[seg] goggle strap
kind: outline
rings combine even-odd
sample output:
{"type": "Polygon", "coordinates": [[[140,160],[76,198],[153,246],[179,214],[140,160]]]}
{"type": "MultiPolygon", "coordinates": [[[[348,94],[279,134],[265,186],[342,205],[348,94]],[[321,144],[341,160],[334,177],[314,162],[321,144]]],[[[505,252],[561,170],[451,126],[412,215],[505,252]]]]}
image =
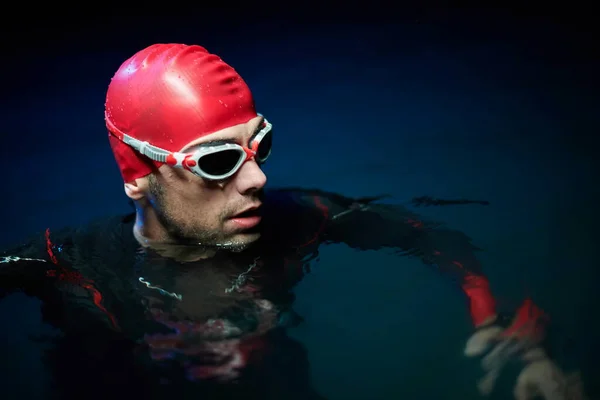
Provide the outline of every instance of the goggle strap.
{"type": "MultiPolygon", "coordinates": [[[[130,146],[143,155],[157,162],[180,166],[186,168],[184,164],[186,155],[182,153],[174,153],[149,144],[147,141],[141,141],[130,136],[122,132],[115,127],[105,113],[107,125],[109,132],[118,138],[124,143],[130,146]]],[[[246,155],[246,160],[256,156],[258,148],[258,143],[252,145],[251,151],[245,150],[246,155]]],[[[264,118],[262,133],[262,137],[272,129],[272,125],[264,118]]],[[[262,117],[262,114],[258,113],[258,115],[262,117]]]]}
{"type": "Polygon", "coordinates": [[[163,163],[167,163],[167,157],[173,153],[152,145],[145,141],[143,142],[129,136],[123,133],[123,142],[129,145],[138,151],[145,156],[155,161],[163,163]]]}

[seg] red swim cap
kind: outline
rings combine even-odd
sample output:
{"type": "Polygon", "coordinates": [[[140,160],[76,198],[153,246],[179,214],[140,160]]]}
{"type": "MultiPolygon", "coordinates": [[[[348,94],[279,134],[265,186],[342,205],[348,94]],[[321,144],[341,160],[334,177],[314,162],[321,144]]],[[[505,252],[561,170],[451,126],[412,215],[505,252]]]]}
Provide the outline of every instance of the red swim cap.
{"type": "Polygon", "coordinates": [[[105,118],[111,146],[124,181],[128,182],[147,175],[161,164],[145,157],[121,141],[123,133],[139,140],[170,151],[179,151],[189,142],[222,129],[244,123],[257,116],[252,95],[247,85],[235,70],[215,55],[211,54],[203,47],[178,44],[155,44],[140,51],[123,63],[111,81],[108,89],[105,106],[105,118]]]}

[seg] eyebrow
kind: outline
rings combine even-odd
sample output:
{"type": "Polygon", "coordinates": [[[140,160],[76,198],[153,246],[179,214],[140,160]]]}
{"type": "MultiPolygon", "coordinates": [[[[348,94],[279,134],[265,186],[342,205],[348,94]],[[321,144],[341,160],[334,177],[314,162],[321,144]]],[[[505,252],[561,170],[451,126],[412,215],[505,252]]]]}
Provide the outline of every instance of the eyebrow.
{"type": "MultiPolygon", "coordinates": [[[[226,144],[237,144],[238,140],[234,138],[229,138],[231,139],[218,139],[198,144],[198,147],[213,146],[221,145],[226,144]]],[[[248,142],[251,142],[258,134],[258,133],[262,130],[264,121],[264,117],[259,120],[259,123],[256,128],[254,132],[250,138],[248,142]]]]}

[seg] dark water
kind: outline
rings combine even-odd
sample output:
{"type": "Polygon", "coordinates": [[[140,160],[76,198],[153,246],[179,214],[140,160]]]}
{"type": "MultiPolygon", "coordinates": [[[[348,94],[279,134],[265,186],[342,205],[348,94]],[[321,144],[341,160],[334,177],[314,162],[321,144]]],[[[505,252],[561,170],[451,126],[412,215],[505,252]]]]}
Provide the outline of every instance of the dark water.
{"type": "MultiPolygon", "coordinates": [[[[66,45],[57,50],[41,49],[39,57],[30,54],[22,67],[8,67],[9,82],[1,111],[5,132],[3,148],[13,150],[2,161],[6,194],[2,201],[2,244],[14,243],[36,230],[86,221],[91,217],[129,211],[105,136],[102,115],[106,85],[121,61],[152,41],[182,41],[202,44],[234,66],[253,88],[259,109],[277,128],[275,151],[266,169],[270,185],[319,187],[352,196],[390,193],[392,202],[404,203],[415,196],[462,197],[489,200],[490,206],[423,207],[420,211],[468,234],[485,252],[480,255],[501,307],[510,311],[529,295],[553,317],[553,352],[565,367],[582,370],[589,393],[598,394],[597,341],[600,331],[596,315],[598,272],[596,250],[598,218],[597,155],[598,107],[595,54],[564,27],[511,21],[488,26],[480,22],[470,31],[462,24],[420,22],[394,25],[313,27],[286,33],[257,27],[255,40],[249,35],[236,39],[178,28],[120,44],[111,37],[103,45],[94,39],[89,49],[66,45]]],[[[419,263],[376,252],[360,252],[338,245],[323,248],[311,274],[297,287],[295,309],[306,321],[288,333],[307,349],[313,386],[327,399],[476,398],[477,365],[462,356],[463,345],[471,332],[462,300],[448,282],[419,263]]],[[[3,398],[41,398],[48,380],[39,360],[41,348],[27,337],[51,329],[40,325],[38,302],[15,294],[0,303],[0,343],[3,398]]],[[[508,398],[513,382],[505,378],[493,398],[508,398]]]]}

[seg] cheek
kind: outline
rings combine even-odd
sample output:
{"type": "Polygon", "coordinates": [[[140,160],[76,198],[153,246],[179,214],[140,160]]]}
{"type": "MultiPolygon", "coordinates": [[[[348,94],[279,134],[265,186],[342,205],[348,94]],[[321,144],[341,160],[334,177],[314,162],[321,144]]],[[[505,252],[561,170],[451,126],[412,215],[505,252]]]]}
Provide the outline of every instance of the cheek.
{"type": "Polygon", "coordinates": [[[171,173],[165,181],[166,181],[164,186],[168,195],[179,203],[195,204],[208,201],[216,195],[210,187],[207,187],[201,179],[188,172],[180,170],[176,170],[171,173]]]}
{"type": "Polygon", "coordinates": [[[206,182],[200,178],[186,171],[180,170],[169,169],[167,173],[163,175],[164,179],[162,183],[164,189],[166,204],[164,205],[171,210],[167,211],[189,221],[197,221],[202,220],[206,223],[217,223],[221,215],[227,214],[228,193],[232,189],[227,185],[223,186],[213,182],[206,182]]]}
{"type": "Polygon", "coordinates": [[[207,187],[199,187],[195,185],[190,185],[183,190],[179,190],[174,193],[173,205],[177,210],[178,214],[186,217],[192,220],[202,220],[206,222],[213,220],[219,219],[226,209],[226,196],[220,188],[215,189],[207,187]]]}

